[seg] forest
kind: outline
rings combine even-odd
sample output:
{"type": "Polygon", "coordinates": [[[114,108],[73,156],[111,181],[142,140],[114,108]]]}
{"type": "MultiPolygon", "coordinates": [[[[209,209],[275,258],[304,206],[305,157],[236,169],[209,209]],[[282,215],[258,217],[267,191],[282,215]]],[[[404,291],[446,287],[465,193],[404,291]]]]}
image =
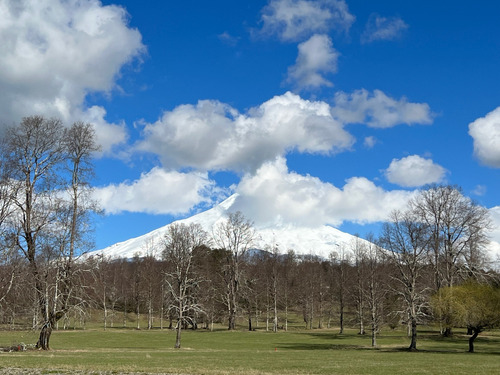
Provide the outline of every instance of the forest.
{"type": "Polygon", "coordinates": [[[1,140],[0,171],[0,322],[4,329],[32,329],[41,332],[35,348],[49,349],[52,330],[84,325],[92,313],[98,312],[104,329],[134,325],[139,329],[176,329],[175,348],[181,348],[181,332],[186,329],[212,330],[215,324],[224,324],[229,329],[288,331],[289,316],[301,316],[305,329],[338,327],[341,334],[345,327],[356,327],[360,335],[370,335],[372,346],[377,346],[377,335],[384,329],[407,327],[411,350],[417,350],[418,327],[424,324],[437,324],[443,336],[451,336],[456,327],[465,327],[470,334],[469,351],[474,352],[474,341],[482,331],[500,325],[500,276],[487,259],[487,234],[490,224],[487,210],[466,197],[457,186],[431,186],[415,195],[404,210],[393,212],[379,235],[357,240],[346,246],[333,248],[328,258],[296,255],[292,248],[282,253],[274,243],[265,249],[254,249],[255,228],[242,212],[232,213],[209,234],[197,224],[171,226],[161,243],[161,259],[150,256],[119,260],[84,256],[92,247],[92,215],[99,212],[99,206],[91,199],[92,157],[98,149],[91,124],[77,123],[65,128],[59,120],[32,116],[9,128],[1,140]],[[146,316],[147,326],[140,326],[146,316]]]}

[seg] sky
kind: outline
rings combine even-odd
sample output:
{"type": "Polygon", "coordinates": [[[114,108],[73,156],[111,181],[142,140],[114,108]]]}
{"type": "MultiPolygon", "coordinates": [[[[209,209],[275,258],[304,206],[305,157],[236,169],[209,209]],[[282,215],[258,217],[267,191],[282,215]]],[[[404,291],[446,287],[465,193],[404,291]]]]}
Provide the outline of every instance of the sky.
{"type": "Polygon", "coordinates": [[[417,190],[433,183],[458,185],[468,197],[489,209],[496,227],[492,238],[500,242],[500,42],[499,3],[487,0],[469,1],[262,0],[242,1],[227,0],[195,1],[0,0],[0,126],[9,126],[32,114],[61,118],[66,125],[78,120],[93,123],[102,150],[95,158],[94,196],[105,212],[95,220],[96,250],[132,238],[214,206],[234,193],[240,194],[238,208],[258,226],[289,224],[310,227],[327,224],[352,234],[376,233],[393,209],[402,209],[417,190]]]}

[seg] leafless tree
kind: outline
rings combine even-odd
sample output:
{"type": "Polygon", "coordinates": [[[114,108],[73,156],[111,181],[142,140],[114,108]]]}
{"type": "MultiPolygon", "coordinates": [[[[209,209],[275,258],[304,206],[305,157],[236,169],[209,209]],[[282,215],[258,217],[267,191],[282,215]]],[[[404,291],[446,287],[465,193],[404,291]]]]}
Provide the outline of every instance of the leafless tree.
{"type": "Polygon", "coordinates": [[[376,244],[373,235],[369,234],[367,238],[365,254],[366,276],[366,289],[365,296],[370,312],[371,338],[371,344],[373,347],[377,346],[377,334],[381,325],[383,317],[383,309],[385,298],[388,292],[387,284],[388,270],[385,266],[384,257],[384,252],[381,247],[376,244]]]}
{"type": "Polygon", "coordinates": [[[428,226],[418,220],[411,210],[403,212],[394,211],[391,215],[391,222],[385,224],[383,232],[382,241],[384,248],[388,250],[387,255],[397,271],[393,277],[396,284],[393,289],[401,298],[404,303],[405,308],[401,313],[407,316],[410,330],[411,342],[408,349],[412,351],[417,349],[417,327],[424,312],[427,304],[428,288],[424,280],[428,247],[431,239],[428,226]]]}
{"type": "Polygon", "coordinates": [[[243,258],[247,251],[251,246],[254,240],[255,234],[252,223],[244,217],[243,213],[239,212],[229,214],[228,219],[216,226],[213,232],[213,238],[215,243],[219,248],[227,250],[229,255],[226,266],[226,276],[227,298],[226,300],[229,318],[228,329],[233,331],[235,328],[238,296],[239,296],[240,283],[242,276],[241,269],[243,258]]]}
{"type": "Polygon", "coordinates": [[[202,312],[201,306],[196,302],[195,293],[200,281],[196,274],[193,271],[193,258],[195,249],[207,244],[208,239],[208,235],[199,224],[172,224],[165,236],[165,247],[163,253],[163,258],[170,263],[172,269],[167,278],[167,282],[173,301],[172,308],[175,312],[177,317],[176,336],[175,348],[181,348],[181,335],[182,327],[185,322],[189,322],[193,323],[193,315],[202,312]]]}
{"type": "MultiPolygon", "coordinates": [[[[455,186],[435,186],[423,191],[414,199],[410,202],[409,207],[415,214],[418,220],[426,224],[431,232],[432,240],[430,244],[430,255],[429,259],[434,269],[434,290],[439,293],[440,288],[444,286],[451,287],[462,279],[478,275],[484,268],[485,251],[484,247],[488,240],[487,233],[491,225],[487,209],[477,204],[462,194],[461,189],[455,186]]],[[[443,334],[447,335],[451,334],[451,324],[446,314],[440,318],[445,327],[443,334]]]]}
{"type": "Polygon", "coordinates": [[[367,275],[366,255],[367,248],[365,243],[357,236],[352,241],[351,245],[356,273],[356,282],[354,298],[359,327],[358,333],[361,335],[365,335],[365,312],[366,290],[366,279],[367,275]]]}
{"type": "Polygon", "coordinates": [[[332,297],[336,297],[339,309],[339,333],[342,334],[344,333],[346,302],[349,277],[349,267],[350,257],[343,246],[339,246],[337,251],[332,251],[330,255],[330,262],[332,269],[332,289],[337,292],[332,292],[332,297]]]}
{"type": "Polygon", "coordinates": [[[44,321],[37,344],[39,348],[48,349],[51,332],[55,324],[68,310],[70,301],[74,293],[73,277],[75,249],[82,246],[82,231],[85,225],[82,220],[88,211],[81,198],[88,175],[87,171],[91,170],[90,155],[96,149],[92,132],[78,132],[79,125],[74,125],[70,130],[65,131],[60,121],[39,116],[24,117],[19,125],[8,128],[5,135],[2,162],[8,166],[9,180],[13,185],[16,192],[14,199],[15,214],[10,223],[11,234],[19,251],[29,264],[30,274],[34,284],[39,308],[44,321]],[[48,287],[51,282],[50,292],[48,287]]]}

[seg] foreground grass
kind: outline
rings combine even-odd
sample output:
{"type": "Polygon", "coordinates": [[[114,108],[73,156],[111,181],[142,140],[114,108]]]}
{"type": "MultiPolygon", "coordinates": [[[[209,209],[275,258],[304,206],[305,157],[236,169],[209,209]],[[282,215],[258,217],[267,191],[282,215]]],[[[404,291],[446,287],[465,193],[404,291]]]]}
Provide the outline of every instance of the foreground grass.
{"type": "MultiPolygon", "coordinates": [[[[418,344],[419,351],[411,354],[403,349],[410,343],[403,332],[389,331],[379,336],[377,349],[370,348],[370,337],[357,335],[353,330],[341,336],[333,330],[304,330],[274,333],[266,332],[190,331],[183,332],[182,349],[178,350],[173,349],[175,335],[174,331],[118,329],[104,331],[98,328],[82,331],[57,331],[53,333],[51,341],[52,350],[48,352],[33,351],[9,353],[0,353],[0,368],[13,367],[46,369],[48,374],[52,369],[65,370],[200,374],[421,374],[498,374],[500,370],[500,332],[485,334],[477,339],[476,354],[468,354],[466,337],[458,334],[450,339],[442,339],[436,332],[426,331],[421,333],[418,344]]],[[[21,342],[34,343],[37,337],[36,332],[0,332],[0,345],[6,346],[21,342]]]]}

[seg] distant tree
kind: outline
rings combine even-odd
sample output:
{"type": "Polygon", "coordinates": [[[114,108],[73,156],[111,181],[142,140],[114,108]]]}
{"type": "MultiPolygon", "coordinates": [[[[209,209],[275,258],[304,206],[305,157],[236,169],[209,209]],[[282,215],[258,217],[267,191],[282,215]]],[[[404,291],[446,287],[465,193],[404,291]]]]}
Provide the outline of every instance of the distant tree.
{"type": "Polygon", "coordinates": [[[213,330],[215,321],[219,321],[225,314],[224,301],[226,286],[223,276],[223,270],[225,266],[225,261],[228,255],[227,251],[219,249],[211,249],[207,246],[200,246],[194,250],[194,273],[199,276],[200,284],[200,288],[203,292],[198,297],[200,304],[204,307],[205,317],[205,328],[213,330]]]}
{"type": "Polygon", "coordinates": [[[427,250],[430,239],[428,226],[420,222],[410,210],[404,212],[394,211],[391,215],[391,222],[384,225],[383,234],[381,239],[383,247],[388,250],[387,255],[396,271],[393,277],[396,283],[393,288],[395,292],[399,295],[404,303],[404,310],[401,312],[407,317],[410,331],[411,341],[410,345],[408,349],[412,351],[417,350],[417,326],[421,318],[425,312],[427,301],[427,292],[428,288],[425,282],[425,276],[424,272],[426,267],[427,250]]]}
{"type": "Polygon", "coordinates": [[[377,346],[377,336],[383,317],[383,307],[388,290],[387,289],[387,269],[384,263],[384,254],[382,249],[375,242],[373,235],[369,235],[367,238],[368,243],[365,244],[366,248],[364,255],[365,255],[366,275],[365,293],[364,293],[370,313],[371,335],[371,344],[373,347],[377,346]]]}
{"type": "Polygon", "coordinates": [[[181,348],[181,337],[182,325],[186,322],[192,323],[193,315],[202,312],[202,307],[197,303],[195,294],[200,282],[199,276],[194,273],[193,262],[196,249],[208,243],[208,235],[199,224],[171,224],[165,237],[165,247],[163,253],[163,259],[170,263],[172,269],[168,275],[167,282],[173,301],[172,308],[175,312],[177,317],[176,336],[175,348],[181,348]]]}
{"type": "Polygon", "coordinates": [[[255,233],[252,223],[239,211],[238,212],[229,214],[228,219],[216,226],[213,233],[213,238],[216,246],[227,251],[228,256],[226,260],[225,277],[227,289],[227,296],[226,301],[229,317],[228,330],[235,330],[237,308],[238,310],[238,301],[240,289],[240,283],[242,279],[242,264],[245,254],[250,248],[254,241],[255,233]]]}
{"type": "Polygon", "coordinates": [[[487,284],[482,284],[474,281],[470,281],[458,286],[443,287],[439,295],[435,294],[432,300],[434,308],[438,311],[442,309],[448,310],[451,305],[451,314],[452,324],[466,326],[471,332],[471,336],[469,339],[469,352],[474,352],[474,342],[478,335],[486,329],[496,327],[500,325],[500,289],[487,284]]]}
{"type": "Polygon", "coordinates": [[[363,335],[365,334],[365,307],[367,287],[366,285],[367,279],[367,258],[367,246],[357,235],[351,244],[354,260],[354,265],[356,273],[356,281],[355,292],[353,296],[355,302],[359,328],[358,334],[363,335]]]}
{"type": "Polygon", "coordinates": [[[291,306],[293,306],[295,302],[295,298],[294,290],[293,286],[295,283],[297,264],[297,259],[296,255],[293,250],[288,250],[288,252],[284,255],[281,270],[282,297],[284,308],[284,328],[286,332],[288,329],[289,311],[291,306]]]}
{"type": "Polygon", "coordinates": [[[338,304],[339,316],[339,333],[344,334],[346,304],[349,276],[349,267],[350,257],[342,246],[340,246],[337,251],[330,252],[330,262],[332,269],[332,284],[331,289],[335,291],[331,294],[338,304]]]}

